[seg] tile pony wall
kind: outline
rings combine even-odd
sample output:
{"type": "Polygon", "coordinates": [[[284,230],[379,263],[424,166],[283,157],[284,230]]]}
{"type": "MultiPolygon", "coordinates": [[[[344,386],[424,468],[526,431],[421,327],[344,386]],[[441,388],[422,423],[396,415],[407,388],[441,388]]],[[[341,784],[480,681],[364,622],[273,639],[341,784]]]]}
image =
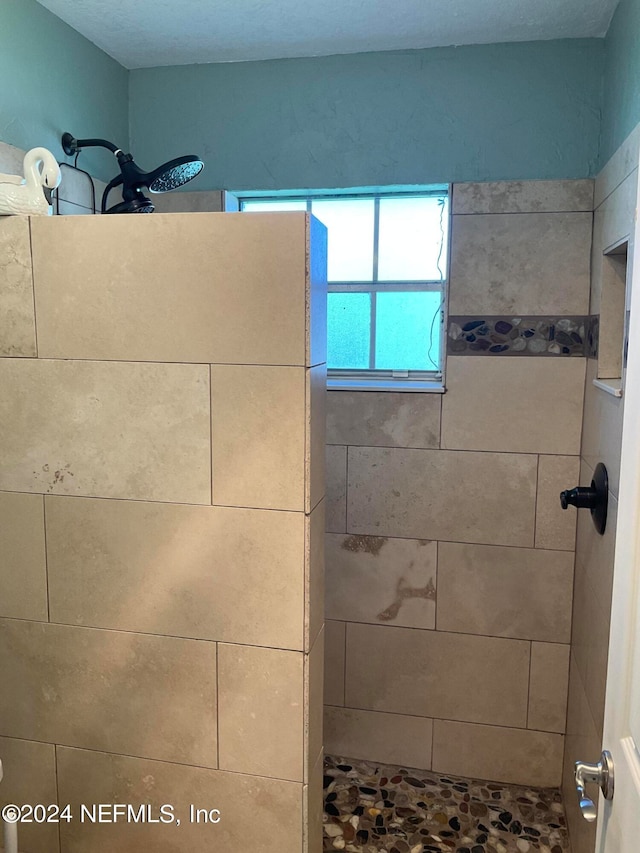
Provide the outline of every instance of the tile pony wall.
{"type": "Polygon", "coordinates": [[[449,309],[451,319],[496,320],[507,333],[526,320],[553,320],[555,339],[547,322],[545,346],[514,359],[505,350],[459,349],[448,357],[445,395],[332,391],[328,393],[325,715],[325,747],[330,753],[518,784],[559,786],[563,760],[571,631],[576,511],[560,509],[559,492],[578,483],[586,359],[582,342],[548,351],[569,318],[579,331],[589,313],[589,285],[594,183],[583,181],[454,184],[449,309]]]}
{"type": "Polygon", "coordinates": [[[258,218],[207,213],[142,217],[0,217],[0,448],[0,754],[5,768],[0,803],[70,804],[74,820],[21,826],[20,849],[28,853],[98,853],[144,849],[234,852],[245,846],[270,853],[318,853],[321,848],[322,770],[323,597],[326,299],[326,229],[315,220],[297,212],[258,218]],[[80,805],[96,803],[150,804],[156,819],[161,804],[172,804],[182,824],[81,822],[80,805]],[[190,823],[189,806],[220,810],[220,824],[190,823]]]}

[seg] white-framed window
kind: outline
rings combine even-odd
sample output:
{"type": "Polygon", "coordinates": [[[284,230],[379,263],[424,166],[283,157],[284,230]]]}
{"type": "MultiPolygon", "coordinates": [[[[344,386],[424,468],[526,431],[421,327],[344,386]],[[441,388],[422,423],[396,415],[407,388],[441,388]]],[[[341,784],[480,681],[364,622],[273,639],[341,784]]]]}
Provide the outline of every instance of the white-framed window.
{"type": "Polygon", "coordinates": [[[284,194],[240,193],[240,210],[248,212],[308,211],[322,221],[328,228],[328,335],[327,352],[328,384],[330,388],[442,391],[445,350],[444,324],[447,287],[449,230],[449,190],[447,186],[433,186],[405,191],[366,190],[333,192],[293,192],[284,194]]]}

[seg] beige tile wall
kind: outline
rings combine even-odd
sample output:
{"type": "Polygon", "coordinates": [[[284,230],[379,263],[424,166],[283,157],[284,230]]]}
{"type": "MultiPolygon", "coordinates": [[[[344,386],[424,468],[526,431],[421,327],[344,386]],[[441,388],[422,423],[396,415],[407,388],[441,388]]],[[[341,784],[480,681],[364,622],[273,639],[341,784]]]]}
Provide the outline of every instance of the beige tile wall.
{"type": "MultiPolygon", "coordinates": [[[[325,748],[334,753],[476,777],[538,785],[561,784],[571,630],[576,510],[561,511],[558,492],[578,483],[586,359],[449,357],[445,395],[329,391],[327,411],[327,570],[326,579],[325,748]]],[[[593,181],[566,181],[454,185],[450,310],[454,313],[588,313],[593,181]]]]}
{"type": "Polygon", "coordinates": [[[76,821],[58,831],[36,826],[22,834],[23,853],[190,848],[235,853],[242,846],[289,853],[320,853],[324,678],[325,366],[317,357],[326,347],[324,227],[304,214],[248,217],[203,213],[124,218],[63,217],[1,220],[0,302],[5,307],[0,324],[0,454],[0,756],[6,763],[0,802],[89,803],[174,804],[182,826],[112,824],[107,831],[76,821]],[[204,828],[189,824],[188,805],[221,811],[221,822],[204,828]]]}
{"type": "MultiPolygon", "coordinates": [[[[584,415],[582,427],[581,482],[589,484],[597,462],[603,461],[609,473],[609,515],[604,536],[598,536],[587,513],[579,518],[577,531],[569,695],[563,786],[573,848],[581,853],[591,853],[595,848],[595,825],[584,821],[579,811],[572,771],[575,760],[598,761],[602,748],[611,606],[624,398],[617,398],[594,386],[592,381],[599,375],[597,359],[589,359],[586,374],[584,415]]],[[[603,253],[612,245],[629,238],[634,226],[638,175],[639,125],[605,166],[595,183],[595,203],[591,285],[591,314],[599,314],[603,309],[601,298],[604,278],[603,253]]],[[[605,337],[599,344],[606,356],[607,342],[605,337]]]]}

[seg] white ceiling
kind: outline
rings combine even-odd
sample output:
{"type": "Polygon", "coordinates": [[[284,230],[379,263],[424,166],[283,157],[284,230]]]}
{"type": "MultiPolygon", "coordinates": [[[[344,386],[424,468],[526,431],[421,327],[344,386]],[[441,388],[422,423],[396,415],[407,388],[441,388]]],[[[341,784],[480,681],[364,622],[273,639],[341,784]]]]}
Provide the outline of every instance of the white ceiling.
{"type": "Polygon", "coordinates": [[[325,55],[442,46],[604,36],[618,0],[38,0],[43,5],[128,68],[325,55]]]}

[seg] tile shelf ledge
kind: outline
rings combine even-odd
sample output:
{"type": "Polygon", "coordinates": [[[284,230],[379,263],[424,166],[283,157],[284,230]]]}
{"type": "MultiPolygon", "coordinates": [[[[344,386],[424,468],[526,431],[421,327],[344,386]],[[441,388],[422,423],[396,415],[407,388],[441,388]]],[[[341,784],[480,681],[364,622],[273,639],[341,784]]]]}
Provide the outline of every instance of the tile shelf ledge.
{"type": "Polygon", "coordinates": [[[620,379],[593,379],[593,385],[607,393],[617,398],[621,398],[623,395],[622,383],[620,379]]]}

